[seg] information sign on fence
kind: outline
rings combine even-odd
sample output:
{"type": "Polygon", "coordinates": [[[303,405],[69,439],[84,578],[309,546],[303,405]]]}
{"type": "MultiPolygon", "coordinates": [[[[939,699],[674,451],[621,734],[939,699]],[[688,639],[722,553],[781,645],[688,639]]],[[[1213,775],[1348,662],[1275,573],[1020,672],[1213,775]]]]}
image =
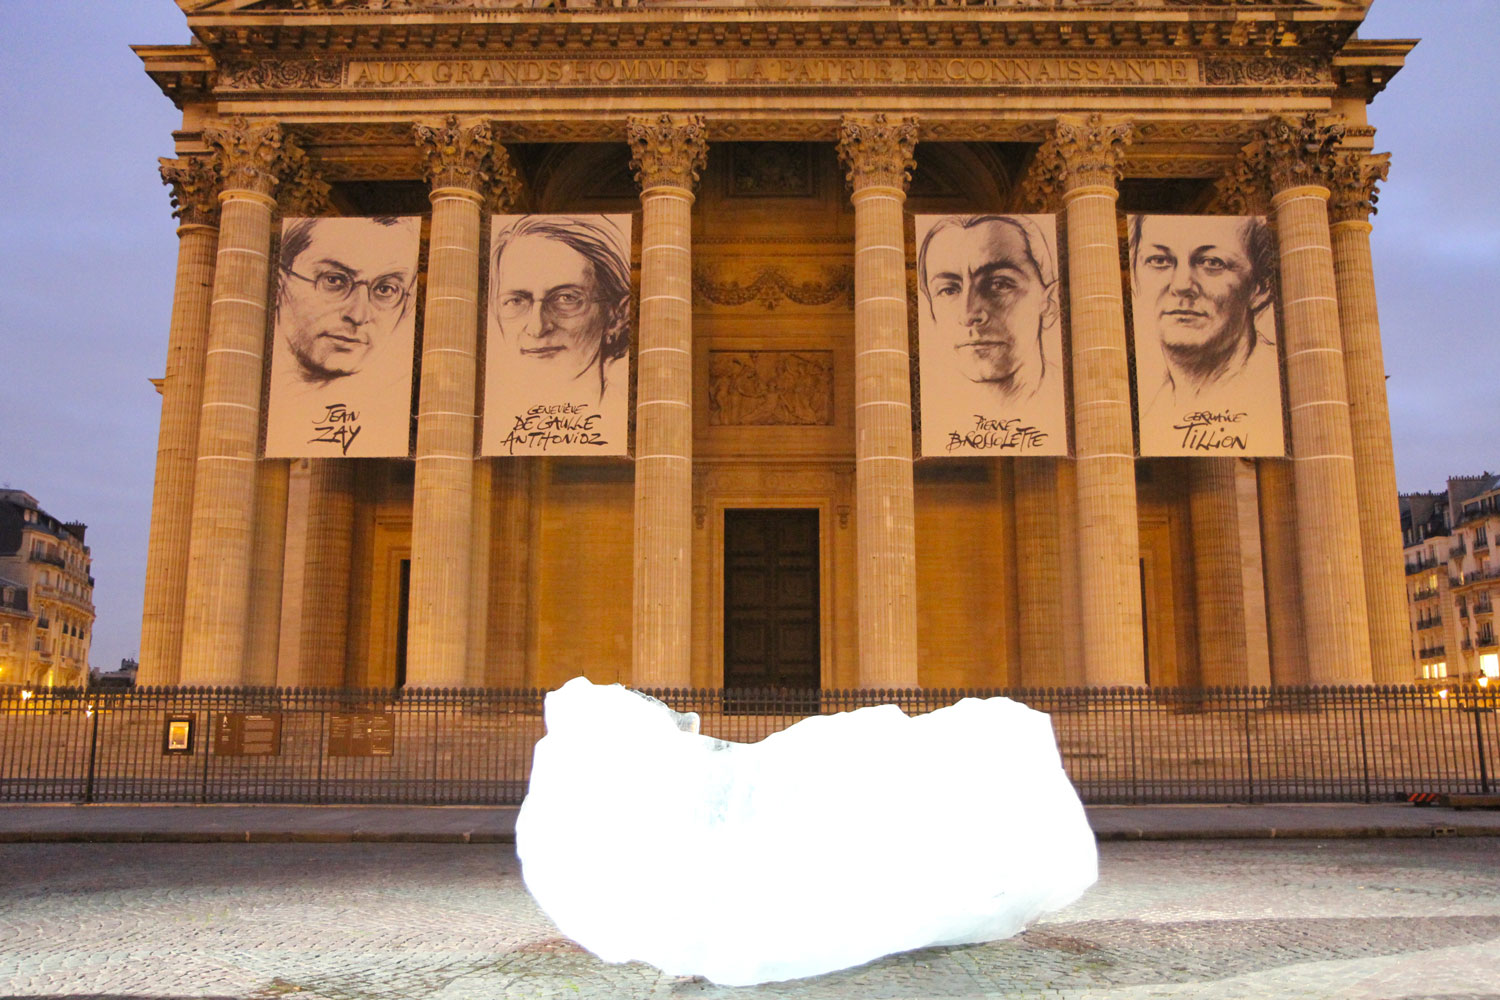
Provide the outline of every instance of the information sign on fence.
{"type": "Polygon", "coordinates": [[[191,713],[165,715],[163,730],[162,753],[168,755],[191,755],[193,751],[193,739],[196,715],[191,713]]]}
{"type": "Polygon", "coordinates": [[[332,757],[390,756],[394,753],[394,716],[388,713],[333,713],[329,717],[328,755],[332,757]]]}
{"type": "Polygon", "coordinates": [[[217,714],[212,752],[217,756],[275,756],[280,754],[282,717],[280,713],[241,713],[228,712],[217,714]]]}

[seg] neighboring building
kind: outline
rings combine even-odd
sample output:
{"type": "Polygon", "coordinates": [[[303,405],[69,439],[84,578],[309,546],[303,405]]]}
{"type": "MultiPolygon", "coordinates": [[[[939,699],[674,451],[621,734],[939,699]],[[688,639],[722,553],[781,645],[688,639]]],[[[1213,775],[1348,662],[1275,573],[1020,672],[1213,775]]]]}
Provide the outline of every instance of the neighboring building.
{"type": "MultiPolygon", "coordinates": [[[[1411,678],[1393,467],[1367,224],[1385,167],[1367,111],[1414,43],[1359,38],[1365,0],[969,0],[181,0],[192,43],[138,48],[146,71],[183,113],[164,172],[183,226],[165,376],[142,636],[140,683],[553,687],[576,673],[643,686],[948,687],[983,685],[1216,685],[1403,682],[1411,678]],[[1285,381],[1285,451],[1250,451],[1233,428],[1237,406],[1188,408],[1187,458],[1140,454],[1135,360],[1165,362],[1135,349],[1130,216],[1272,216],[1280,240],[1241,220],[1233,231],[1251,259],[1224,329],[1255,363],[1271,395],[1285,381]],[[505,345],[507,324],[583,317],[593,324],[583,383],[629,404],[628,455],[481,452],[484,414],[506,413],[485,380],[572,350],[505,345]],[[371,341],[347,331],[322,347],[275,328],[313,295],[363,316],[380,308],[421,323],[416,383],[390,382],[383,410],[411,417],[406,446],[361,457],[347,411],[278,441],[265,458],[277,393],[336,388],[371,341]],[[1000,306],[974,305],[972,323],[949,320],[954,374],[916,365],[918,331],[938,322],[932,284],[919,289],[916,215],[956,218],[926,231],[934,253],[1000,255],[1025,282],[1030,330],[970,334],[1000,306]],[[632,218],[624,275],[568,246],[582,277],[499,289],[495,214],[632,218]],[[352,263],[330,278],[298,262],[314,231],[287,218],[393,223],[420,215],[423,279],[390,286],[352,263]],[[917,422],[946,378],[956,399],[1005,397],[948,452],[912,454],[917,422]],[[1058,415],[1044,441],[1008,409],[1019,384],[1058,415]],[[286,385],[266,369],[290,351],[303,374],[286,385]],[[996,213],[1042,220],[969,231],[996,213]],[[635,296],[605,310],[604,277],[635,296]],[[1278,294],[1280,322],[1260,331],[1260,309],[1278,294]],[[1031,367],[1002,372],[1006,344],[1031,367]]],[[[589,435],[563,411],[541,410],[523,441],[587,447],[589,435]]],[[[956,283],[1001,265],[999,256],[951,267],[956,283]]],[[[1158,328],[1208,315],[1156,306],[1158,328]]],[[[1261,393],[1256,418],[1275,424],[1276,403],[1261,393]]],[[[1175,396],[1158,370],[1149,400],[1175,396]]]]}
{"type": "Polygon", "coordinates": [[[90,549],[84,542],[86,525],[75,522],[62,522],[40,509],[35,499],[21,490],[0,490],[0,684],[27,686],[86,686],[88,678],[88,657],[95,617],[90,549]]]}
{"type": "Polygon", "coordinates": [[[1500,656],[1493,609],[1500,594],[1500,555],[1492,554],[1491,541],[1500,530],[1500,475],[1485,473],[1479,476],[1449,478],[1446,492],[1402,495],[1401,505],[1415,675],[1422,679],[1500,677],[1500,656]]]}
{"type": "Polygon", "coordinates": [[[133,688],[138,670],[138,663],[135,659],[126,658],[121,660],[119,668],[115,671],[103,672],[97,672],[93,675],[91,687],[96,690],[127,690],[133,688]]]}

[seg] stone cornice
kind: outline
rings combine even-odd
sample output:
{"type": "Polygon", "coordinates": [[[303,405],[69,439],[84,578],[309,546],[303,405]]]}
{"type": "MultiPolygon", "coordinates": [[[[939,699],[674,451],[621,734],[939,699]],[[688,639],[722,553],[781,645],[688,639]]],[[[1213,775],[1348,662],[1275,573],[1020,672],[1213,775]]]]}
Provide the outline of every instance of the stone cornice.
{"type": "Polygon", "coordinates": [[[706,164],[707,147],[703,117],[699,115],[673,115],[664,113],[656,116],[632,116],[627,120],[626,138],[631,150],[631,166],[643,191],[652,187],[669,186],[692,190],[706,164]]]}

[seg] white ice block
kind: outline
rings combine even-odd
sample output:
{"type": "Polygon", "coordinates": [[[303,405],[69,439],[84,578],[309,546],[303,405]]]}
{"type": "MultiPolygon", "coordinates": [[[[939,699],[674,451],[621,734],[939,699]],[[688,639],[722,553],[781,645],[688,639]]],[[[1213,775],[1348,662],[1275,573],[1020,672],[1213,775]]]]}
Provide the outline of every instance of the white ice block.
{"type": "Polygon", "coordinates": [[[752,745],[730,743],[697,734],[693,720],[619,685],[596,686],[580,676],[545,697],[546,736],[537,743],[530,787],[516,824],[516,845],[528,889],[562,932],[609,963],[641,959],[672,975],[699,975],[722,985],[745,985],[821,974],[915,948],[987,941],[1014,935],[1028,923],[1077,899],[1097,878],[1097,849],[1082,806],[1062,767],[1048,716],[1004,698],[971,699],[911,718],[893,704],[807,719],[752,745]]]}

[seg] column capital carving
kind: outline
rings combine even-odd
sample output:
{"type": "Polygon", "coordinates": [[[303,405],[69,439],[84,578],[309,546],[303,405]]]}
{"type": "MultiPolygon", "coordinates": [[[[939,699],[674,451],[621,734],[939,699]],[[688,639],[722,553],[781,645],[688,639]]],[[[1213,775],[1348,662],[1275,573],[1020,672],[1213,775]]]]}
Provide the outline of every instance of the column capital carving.
{"type": "Polygon", "coordinates": [[[198,225],[217,226],[219,221],[221,178],[212,157],[207,155],[196,155],[177,158],[159,158],[162,182],[170,188],[173,214],[183,225],[198,225]]]}
{"type": "Polygon", "coordinates": [[[1061,207],[1063,191],[1063,169],[1056,140],[1050,137],[1037,148],[1018,189],[1019,209],[1026,212],[1055,212],[1061,207]]]}
{"type": "Polygon", "coordinates": [[[332,214],[331,187],[321,178],[311,157],[288,136],[284,141],[279,173],[281,180],[278,190],[278,207],[284,216],[316,216],[332,214]]]}
{"type": "Polygon", "coordinates": [[[477,121],[465,123],[454,114],[437,124],[416,123],[413,127],[414,138],[424,161],[424,176],[433,190],[454,187],[480,192],[486,192],[491,177],[492,157],[495,144],[488,122],[477,121]]]}
{"type": "Polygon", "coordinates": [[[881,112],[868,117],[847,115],[841,119],[839,129],[838,156],[846,171],[846,177],[854,191],[871,186],[893,187],[904,191],[915,167],[914,151],[918,138],[918,122],[914,116],[906,116],[893,123],[881,112]]]}
{"type": "Polygon", "coordinates": [[[513,211],[519,203],[523,186],[519,175],[513,165],[507,149],[504,145],[497,141],[492,144],[490,152],[490,166],[487,199],[488,206],[491,211],[502,214],[513,211]]]}
{"type": "Polygon", "coordinates": [[[1372,154],[1357,149],[1338,152],[1333,167],[1331,177],[1330,221],[1334,223],[1354,221],[1363,222],[1377,212],[1378,191],[1376,185],[1389,179],[1390,153],[1372,154]]]}
{"type": "Polygon", "coordinates": [[[1123,174],[1126,150],[1133,138],[1134,125],[1126,120],[1106,117],[1098,112],[1084,116],[1062,116],[1057,119],[1053,135],[1038,154],[1047,153],[1043,164],[1055,173],[1050,185],[1064,191],[1079,187],[1095,185],[1116,187],[1123,174]]]}
{"type": "Polygon", "coordinates": [[[1331,186],[1333,167],[1338,145],[1345,135],[1346,128],[1342,121],[1310,114],[1301,117],[1279,116],[1271,118],[1261,126],[1259,135],[1245,149],[1253,163],[1258,164],[1269,179],[1272,191],[1276,192],[1303,185],[1331,186]]]}
{"type": "Polygon", "coordinates": [[[245,190],[267,197],[273,196],[279,181],[285,135],[279,123],[272,121],[254,121],[237,116],[203,128],[203,140],[213,149],[224,190],[245,190]]]}
{"type": "Polygon", "coordinates": [[[1209,207],[1212,213],[1241,216],[1250,215],[1263,215],[1267,213],[1270,193],[1265,172],[1254,157],[1242,153],[1228,170],[1215,182],[1215,195],[1209,207]]]}
{"type": "Polygon", "coordinates": [[[659,115],[629,116],[626,127],[627,141],[631,150],[631,163],[637,181],[643,190],[659,186],[673,186],[692,190],[706,164],[707,149],[704,117],[695,114],[677,115],[663,113],[659,115]]]}

